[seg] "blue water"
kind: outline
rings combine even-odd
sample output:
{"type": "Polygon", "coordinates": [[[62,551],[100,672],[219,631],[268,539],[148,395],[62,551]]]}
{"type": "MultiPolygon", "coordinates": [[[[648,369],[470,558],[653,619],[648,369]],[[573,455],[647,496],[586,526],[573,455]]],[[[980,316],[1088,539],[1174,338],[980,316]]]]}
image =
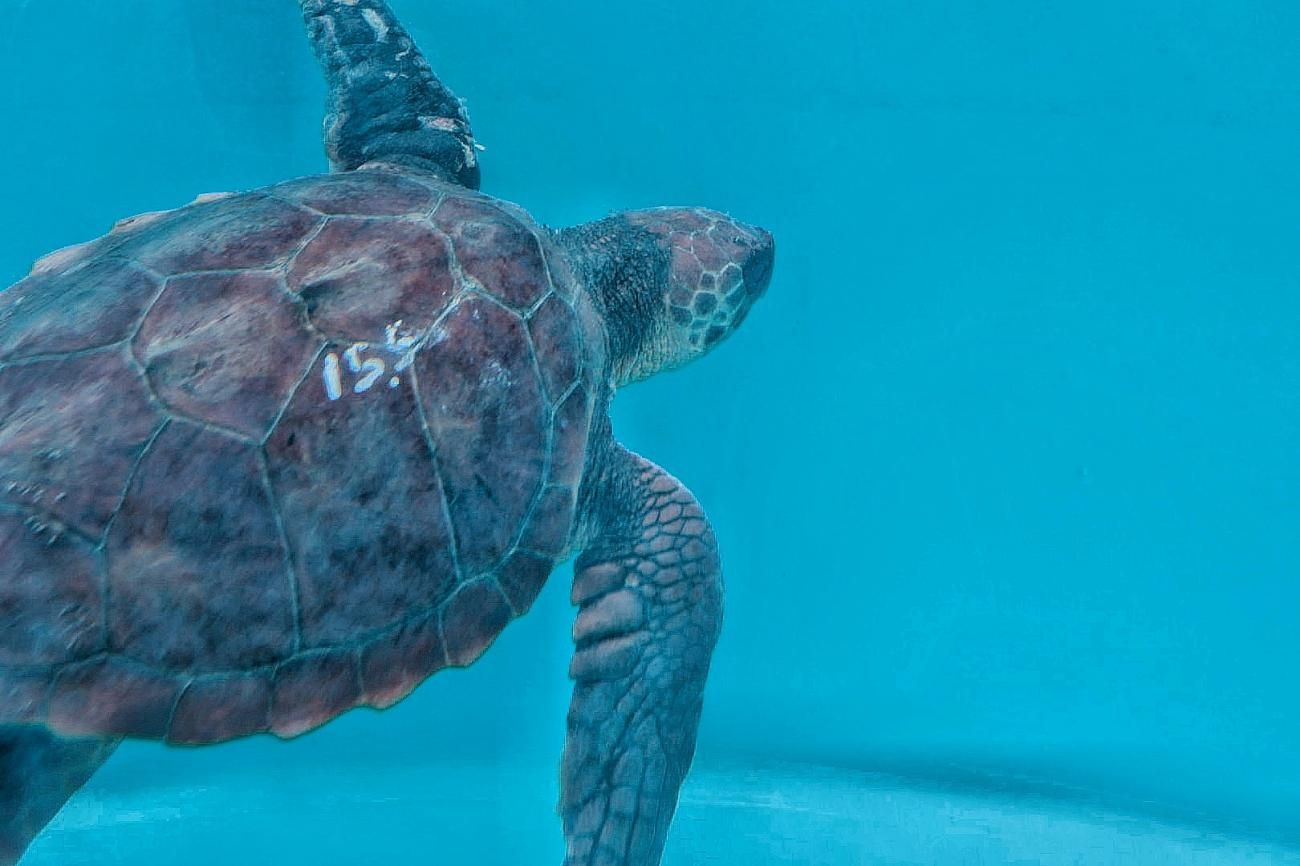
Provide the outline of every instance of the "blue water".
{"type": "MultiPolygon", "coordinates": [[[[619,435],[692,486],[718,528],[728,575],[728,621],[711,678],[697,773],[688,787],[667,862],[737,864],[1293,864],[1300,853],[1300,258],[1299,5],[1246,2],[945,3],[940,0],[646,4],[393,1],[447,83],[467,98],[484,157],[484,187],[558,226],[641,205],[713,205],[771,229],[780,245],[774,285],[739,334],[707,359],[619,396],[619,435]]],[[[126,746],[33,849],[27,863],[350,863],[558,863],[555,774],[567,697],[567,571],[560,571],[539,603],[472,671],[443,674],[390,713],[356,713],[294,744],[255,740],[198,753],[126,746]]],[[[324,169],[318,135],[322,88],[289,0],[0,0],[0,285],[19,278],[37,255],[100,234],[119,217],[324,169]]]]}

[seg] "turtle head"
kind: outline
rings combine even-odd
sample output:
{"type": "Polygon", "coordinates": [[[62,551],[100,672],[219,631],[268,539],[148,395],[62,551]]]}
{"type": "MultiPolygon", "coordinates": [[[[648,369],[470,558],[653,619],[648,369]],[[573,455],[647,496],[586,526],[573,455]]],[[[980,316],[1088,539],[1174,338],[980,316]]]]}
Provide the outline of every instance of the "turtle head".
{"type": "Polygon", "coordinates": [[[709,209],[679,207],[631,211],[558,233],[588,288],[600,299],[607,318],[617,384],[623,385],[686,363],[706,353],[736,329],[768,286],[774,259],[774,242],[770,233],[709,209]]]}

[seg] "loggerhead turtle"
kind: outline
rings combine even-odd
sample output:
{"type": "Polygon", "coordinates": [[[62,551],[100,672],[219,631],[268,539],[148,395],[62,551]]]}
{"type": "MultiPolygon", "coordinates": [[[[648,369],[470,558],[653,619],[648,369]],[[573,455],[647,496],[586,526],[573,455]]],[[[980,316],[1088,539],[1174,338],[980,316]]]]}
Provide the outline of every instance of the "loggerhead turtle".
{"type": "Polygon", "coordinates": [[[768,233],[703,208],[639,210],[552,232],[515,206],[478,193],[477,151],[462,104],[439,82],[383,0],[302,0],[305,21],[330,89],[325,146],[334,172],[121,221],[108,236],[48,256],[0,298],[0,864],[9,864],[126,736],[199,745],[265,732],[292,738],[356,706],[390,707],[438,669],[471,664],[511,620],[527,611],[556,563],[577,552],[572,599],[578,607],[561,805],[569,864],[656,865],[693,751],[703,688],[720,622],[722,585],[715,539],[696,499],[679,481],[615,441],[606,411],[614,389],[700,356],[733,331],[769,282],[774,246],[768,233]]]}

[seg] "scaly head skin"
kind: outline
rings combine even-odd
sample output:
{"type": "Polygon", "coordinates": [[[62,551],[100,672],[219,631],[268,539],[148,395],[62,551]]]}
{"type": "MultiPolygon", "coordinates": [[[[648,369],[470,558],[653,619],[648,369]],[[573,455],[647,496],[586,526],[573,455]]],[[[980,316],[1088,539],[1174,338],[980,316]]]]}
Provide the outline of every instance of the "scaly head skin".
{"type": "Polygon", "coordinates": [[[737,328],[769,283],[774,259],[774,241],[768,232],[707,209],[678,207],[631,211],[558,232],[558,239],[569,254],[583,282],[603,306],[609,330],[616,383],[621,386],[682,365],[706,353],[737,328]]]}

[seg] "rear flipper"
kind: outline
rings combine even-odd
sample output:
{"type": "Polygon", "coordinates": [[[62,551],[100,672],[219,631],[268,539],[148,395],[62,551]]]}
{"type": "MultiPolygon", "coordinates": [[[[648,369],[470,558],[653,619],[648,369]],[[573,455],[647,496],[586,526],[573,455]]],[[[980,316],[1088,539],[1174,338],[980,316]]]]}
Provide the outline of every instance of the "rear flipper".
{"type": "Polygon", "coordinates": [[[33,839],[113,752],[120,741],[101,739],[62,739],[40,727],[0,727],[0,866],[14,866],[33,839]]]}

